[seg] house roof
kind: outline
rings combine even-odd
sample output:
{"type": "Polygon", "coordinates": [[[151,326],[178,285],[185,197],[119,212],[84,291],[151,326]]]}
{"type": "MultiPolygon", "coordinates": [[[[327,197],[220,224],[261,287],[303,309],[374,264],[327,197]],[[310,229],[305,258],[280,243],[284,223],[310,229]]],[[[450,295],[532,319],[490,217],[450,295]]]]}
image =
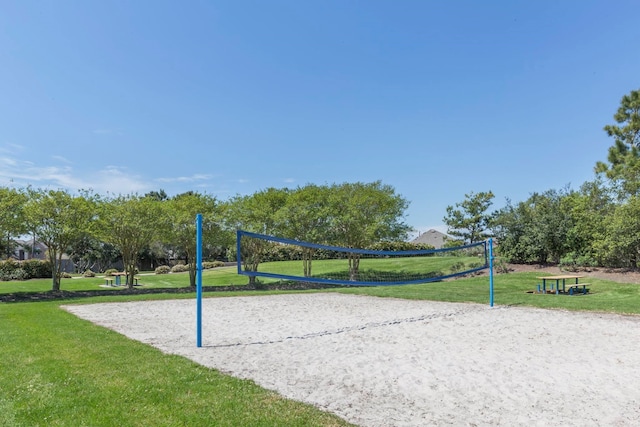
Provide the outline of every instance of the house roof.
{"type": "Polygon", "coordinates": [[[443,247],[444,243],[449,237],[449,236],[434,229],[431,229],[423,233],[422,233],[411,242],[416,243],[427,244],[431,245],[438,249],[443,247]]]}

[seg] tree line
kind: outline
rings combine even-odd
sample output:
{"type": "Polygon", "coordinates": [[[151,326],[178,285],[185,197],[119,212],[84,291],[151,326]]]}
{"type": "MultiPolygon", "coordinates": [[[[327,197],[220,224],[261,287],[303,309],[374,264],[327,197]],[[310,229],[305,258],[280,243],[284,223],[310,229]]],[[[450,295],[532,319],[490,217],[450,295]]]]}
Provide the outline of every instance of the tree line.
{"type": "Polygon", "coordinates": [[[88,191],[73,193],[63,189],[20,188],[0,187],[0,248],[3,258],[12,257],[17,237],[28,235],[47,246],[47,257],[52,269],[52,291],[60,290],[63,254],[67,254],[79,270],[107,266],[117,258],[122,260],[127,277],[127,286],[133,287],[135,273],[141,257],[184,259],[189,267],[191,286],[195,286],[196,229],[195,218],[197,213],[203,214],[203,252],[208,259],[226,258],[229,250],[233,251],[237,229],[328,245],[363,248],[379,242],[405,240],[411,228],[403,221],[408,201],[396,193],[393,187],[377,181],[370,183],[347,183],[327,185],[308,185],[294,189],[269,188],[250,195],[238,195],[222,202],[213,196],[190,191],[170,198],[162,189],[142,195],[135,194],[104,196],[88,191]]]}
{"type": "MultiPolygon", "coordinates": [[[[195,285],[195,214],[202,213],[204,220],[204,252],[209,259],[224,258],[233,246],[237,229],[327,245],[358,248],[371,247],[377,243],[406,240],[410,228],[403,220],[409,203],[390,186],[378,181],[323,185],[310,184],[294,189],[269,188],[246,196],[239,195],[222,202],[212,196],[191,191],[170,198],[163,190],[140,194],[105,196],[86,191],[74,193],[64,190],[0,187],[0,258],[11,257],[15,239],[28,234],[47,246],[47,256],[52,268],[52,290],[60,290],[62,254],[69,255],[78,269],[101,267],[121,257],[127,276],[127,284],[132,288],[135,271],[141,258],[184,259],[189,265],[191,287],[195,285]]],[[[450,234],[462,242],[472,243],[492,236],[497,238],[500,255],[508,261],[520,263],[559,263],[577,266],[637,267],[640,260],[640,89],[624,96],[614,118],[616,124],[604,126],[604,130],[614,141],[608,152],[607,161],[596,163],[594,180],[585,183],[577,190],[566,188],[531,194],[527,200],[515,203],[508,200],[505,208],[488,213],[494,197],[492,191],[466,194],[463,202],[448,207],[444,220],[450,234]]],[[[352,259],[353,267],[357,268],[358,259],[352,259]]]]}
{"type": "Polygon", "coordinates": [[[444,221],[449,228],[449,233],[467,241],[476,241],[491,236],[496,237],[499,247],[499,253],[505,260],[516,263],[555,263],[576,267],[598,266],[607,267],[638,268],[640,260],[640,89],[624,95],[614,116],[615,124],[605,125],[604,130],[614,141],[608,152],[607,160],[599,162],[594,167],[595,176],[593,180],[583,183],[579,189],[562,188],[533,193],[527,200],[514,203],[508,200],[505,207],[493,212],[488,212],[494,197],[492,192],[471,193],[466,195],[464,201],[448,208],[444,221]]]}

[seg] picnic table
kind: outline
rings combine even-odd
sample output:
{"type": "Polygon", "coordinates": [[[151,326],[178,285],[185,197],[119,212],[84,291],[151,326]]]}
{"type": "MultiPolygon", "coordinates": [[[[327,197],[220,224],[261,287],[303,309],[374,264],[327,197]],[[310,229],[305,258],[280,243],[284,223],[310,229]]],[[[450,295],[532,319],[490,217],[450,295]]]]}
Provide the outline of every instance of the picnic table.
{"type": "Polygon", "coordinates": [[[121,284],[121,277],[124,276],[126,277],[126,273],[124,272],[115,272],[111,275],[115,277],[115,286],[120,286],[121,284]]]}
{"type": "Polygon", "coordinates": [[[574,291],[582,287],[583,294],[587,294],[587,287],[590,283],[579,283],[579,279],[586,276],[581,275],[563,274],[565,275],[547,276],[541,276],[536,278],[542,281],[542,286],[538,285],[538,292],[547,293],[547,281],[556,283],[550,283],[552,292],[555,287],[555,293],[558,294],[562,291],[562,293],[566,293],[573,295],[574,291]],[[562,290],[560,290],[560,282],[562,282],[562,290]],[[567,284],[568,280],[572,281],[567,284]]]}
{"type": "MultiPolygon", "coordinates": [[[[115,286],[121,286],[121,278],[124,277],[126,278],[127,274],[126,272],[115,272],[111,274],[115,277],[115,286]]],[[[134,277],[134,281],[136,286],[138,285],[138,277],[134,277]]]]}

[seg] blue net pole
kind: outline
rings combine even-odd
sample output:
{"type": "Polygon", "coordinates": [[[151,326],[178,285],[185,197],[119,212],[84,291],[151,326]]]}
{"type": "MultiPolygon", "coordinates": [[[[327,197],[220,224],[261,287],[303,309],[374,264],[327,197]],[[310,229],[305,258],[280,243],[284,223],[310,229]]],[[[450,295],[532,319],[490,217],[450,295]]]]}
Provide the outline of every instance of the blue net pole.
{"type": "Polygon", "coordinates": [[[241,241],[242,231],[238,229],[236,233],[236,254],[237,272],[238,274],[242,274],[242,266],[241,245],[241,241]]]}
{"type": "Polygon", "coordinates": [[[197,214],[196,219],[196,301],[197,299],[196,308],[196,341],[197,347],[202,347],[202,214],[197,214]]]}
{"type": "Polygon", "coordinates": [[[493,252],[493,241],[491,237],[489,240],[489,276],[490,298],[490,307],[493,307],[494,303],[494,293],[493,272],[493,259],[494,261],[493,252]]]}

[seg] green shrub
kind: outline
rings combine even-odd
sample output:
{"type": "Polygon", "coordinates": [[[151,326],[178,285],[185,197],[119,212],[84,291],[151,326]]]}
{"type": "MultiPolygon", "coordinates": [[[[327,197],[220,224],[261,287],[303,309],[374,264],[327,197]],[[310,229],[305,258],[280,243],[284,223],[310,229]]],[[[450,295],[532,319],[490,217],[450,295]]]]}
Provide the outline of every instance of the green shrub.
{"type": "Polygon", "coordinates": [[[457,262],[452,265],[451,266],[451,270],[453,273],[457,273],[466,270],[465,263],[461,261],[459,262],[457,262]]]}
{"type": "Polygon", "coordinates": [[[225,265],[224,262],[220,261],[207,261],[203,262],[203,269],[208,269],[222,267],[225,265]]]}
{"type": "Polygon", "coordinates": [[[83,273],[83,277],[95,277],[95,273],[92,270],[88,269],[83,273]]]}
{"type": "Polygon", "coordinates": [[[495,258],[494,263],[494,267],[497,273],[502,274],[508,274],[510,270],[509,271],[509,267],[507,263],[504,259],[500,258],[495,258]]]}
{"type": "Polygon", "coordinates": [[[51,267],[48,261],[33,259],[22,261],[17,261],[11,258],[0,262],[0,280],[25,280],[35,278],[46,278],[51,277],[52,273],[51,267]],[[16,270],[20,270],[16,274],[16,270]]]}
{"type": "Polygon", "coordinates": [[[380,251],[401,251],[424,250],[433,250],[436,248],[431,245],[423,243],[418,243],[395,241],[391,242],[387,241],[382,242],[378,242],[369,246],[365,249],[380,251]]]}
{"type": "Polygon", "coordinates": [[[163,265],[162,266],[158,266],[155,270],[155,274],[166,274],[170,273],[171,269],[169,266],[163,265]]]}
{"type": "MultiPolygon", "coordinates": [[[[0,275],[7,277],[10,277],[12,274],[19,266],[18,262],[12,258],[10,258],[5,261],[1,262],[0,263],[0,275]]],[[[8,279],[4,279],[7,280],[11,280],[10,278],[8,279]]]]}
{"type": "Polygon", "coordinates": [[[588,254],[580,254],[575,252],[571,252],[561,258],[559,265],[562,268],[569,271],[574,271],[580,268],[593,267],[599,265],[596,259],[588,254]]]}
{"type": "Polygon", "coordinates": [[[451,248],[461,246],[462,246],[466,243],[462,240],[458,239],[446,239],[443,244],[442,248],[451,248]]]}
{"type": "Polygon", "coordinates": [[[113,276],[113,274],[118,272],[118,270],[114,268],[109,268],[111,269],[108,269],[104,272],[105,276],[113,276]]]}
{"type": "Polygon", "coordinates": [[[11,280],[25,280],[29,279],[28,273],[23,269],[21,268],[17,268],[10,274],[11,280]]]}
{"type": "Polygon", "coordinates": [[[48,278],[52,277],[52,270],[50,262],[46,260],[33,259],[29,259],[21,262],[21,266],[23,270],[25,270],[29,278],[48,278]]]}
{"type": "Polygon", "coordinates": [[[184,272],[189,271],[189,266],[187,265],[181,264],[177,264],[171,268],[171,272],[174,273],[184,272]]]}

